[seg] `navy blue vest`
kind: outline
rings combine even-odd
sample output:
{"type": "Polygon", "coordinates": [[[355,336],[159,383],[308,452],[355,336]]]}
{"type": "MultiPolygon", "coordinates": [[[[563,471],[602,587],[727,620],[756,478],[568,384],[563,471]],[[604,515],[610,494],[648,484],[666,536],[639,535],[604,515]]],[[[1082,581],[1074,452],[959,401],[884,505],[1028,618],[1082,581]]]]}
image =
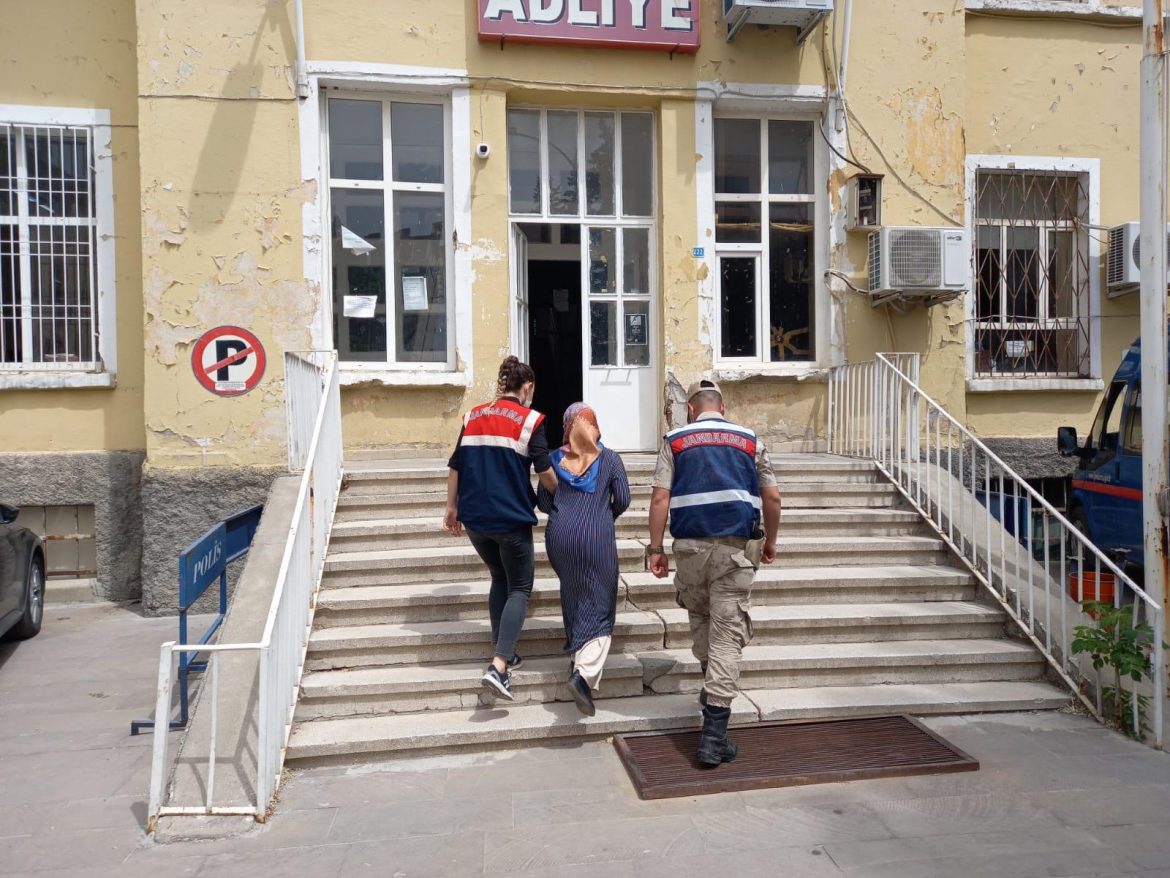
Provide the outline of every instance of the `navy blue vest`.
{"type": "Polygon", "coordinates": [[[670,443],[675,464],[670,503],[670,531],[674,538],[741,537],[748,540],[762,508],[756,462],[757,437],[754,431],[722,419],[706,418],[668,432],[665,438],[670,443]]]}
{"type": "Polygon", "coordinates": [[[536,497],[530,482],[531,461],[527,453],[531,436],[544,420],[543,415],[512,400],[500,399],[476,407],[464,417],[464,431],[459,450],[460,458],[458,493],[459,520],[469,529],[485,533],[503,533],[538,523],[534,511],[536,497]]]}

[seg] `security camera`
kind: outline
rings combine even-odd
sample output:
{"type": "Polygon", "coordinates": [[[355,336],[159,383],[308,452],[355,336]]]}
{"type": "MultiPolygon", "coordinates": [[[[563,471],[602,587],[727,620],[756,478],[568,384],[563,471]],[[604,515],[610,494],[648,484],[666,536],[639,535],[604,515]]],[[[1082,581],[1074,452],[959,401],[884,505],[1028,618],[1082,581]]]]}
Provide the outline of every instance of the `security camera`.
{"type": "Polygon", "coordinates": [[[490,146],[486,143],[482,142],[477,144],[475,151],[476,155],[479,159],[487,159],[490,154],[490,146]]]}

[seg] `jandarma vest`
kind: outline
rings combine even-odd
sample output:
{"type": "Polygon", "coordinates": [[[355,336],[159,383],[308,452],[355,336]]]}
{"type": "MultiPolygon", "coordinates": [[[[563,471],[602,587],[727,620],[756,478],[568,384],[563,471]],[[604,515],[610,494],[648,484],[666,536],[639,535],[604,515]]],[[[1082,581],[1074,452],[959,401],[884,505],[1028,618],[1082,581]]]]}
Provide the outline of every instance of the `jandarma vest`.
{"type": "Polygon", "coordinates": [[[670,443],[675,463],[670,504],[670,531],[674,538],[737,537],[749,538],[762,506],[755,460],[757,437],[754,431],[721,419],[707,418],[673,430],[664,437],[670,443]]]}
{"type": "Polygon", "coordinates": [[[502,533],[538,522],[533,510],[537,499],[530,483],[529,443],[534,432],[544,420],[543,415],[512,400],[500,399],[474,408],[464,416],[464,432],[460,447],[459,491],[459,519],[467,528],[484,533],[502,533]]]}

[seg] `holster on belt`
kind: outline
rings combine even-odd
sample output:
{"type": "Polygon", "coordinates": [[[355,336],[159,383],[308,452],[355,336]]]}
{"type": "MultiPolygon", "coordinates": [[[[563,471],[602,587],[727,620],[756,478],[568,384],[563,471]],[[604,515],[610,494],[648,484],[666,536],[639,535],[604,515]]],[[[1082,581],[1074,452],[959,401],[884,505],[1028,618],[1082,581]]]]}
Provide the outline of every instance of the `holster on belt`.
{"type": "Polygon", "coordinates": [[[765,541],[765,533],[758,519],[754,522],[751,535],[746,544],[744,550],[744,555],[751,563],[754,569],[758,570],[762,562],[762,557],[765,541]]]}

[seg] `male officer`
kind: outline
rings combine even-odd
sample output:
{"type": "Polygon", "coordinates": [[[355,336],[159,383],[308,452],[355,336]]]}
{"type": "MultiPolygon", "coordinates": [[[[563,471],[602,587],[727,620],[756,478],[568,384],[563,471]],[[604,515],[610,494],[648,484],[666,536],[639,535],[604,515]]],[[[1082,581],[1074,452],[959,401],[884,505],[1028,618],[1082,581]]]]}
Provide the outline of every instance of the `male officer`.
{"type": "Polygon", "coordinates": [[[687,392],[689,424],[666,433],[654,475],[650,517],[650,544],[646,551],[653,574],[662,579],[670,573],[663,540],[668,513],[677,569],[675,579],[679,604],[688,610],[694,652],[706,677],[699,701],[703,704],[703,724],[697,757],[703,766],[717,766],[736,757],[736,746],[726,738],[731,704],[738,691],[739,664],[743,648],[751,640],[750,595],[756,564],[774,562],[781,505],[779,490],[765,447],[752,430],[726,420],[721,390],[714,381],[702,380],[691,385],[687,392]],[[761,555],[752,560],[750,541],[762,515],[764,539],[761,555]]]}

